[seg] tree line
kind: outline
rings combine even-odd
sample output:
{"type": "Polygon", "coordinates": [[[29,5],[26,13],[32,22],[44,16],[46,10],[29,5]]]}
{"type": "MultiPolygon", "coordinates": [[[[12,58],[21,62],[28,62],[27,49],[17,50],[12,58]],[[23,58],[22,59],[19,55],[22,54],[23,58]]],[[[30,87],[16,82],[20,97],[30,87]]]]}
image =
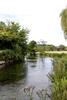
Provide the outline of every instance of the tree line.
{"type": "MultiPolygon", "coordinates": [[[[35,57],[35,52],[41,51],[39,52],[48,51],[62,51],[60,50],[65,51],[67,50],[67,46],[66,48],[64,45],[57,46],[51,45],[46,45],[43,41],[41,44],[35,43],[37,42],[33,40],[29,43],[27,42],[28,38],[28,36],[29,30],[27,29],[25,29],[18,24],[20,23],[12,22],[13,21],[6,23],[2,21],[0,21],[0,60],[7,60],[5,61],[9,60],[22,61],[24,61],[24,59],[27,53],[30,53],[31,57],[33,54],[35,57]]],[[[61,19],[61,26],[64,32],[64,35],[66,39],[67,33],[67,8],[65,8],[61,13],[60,15],[61,19]]]]}

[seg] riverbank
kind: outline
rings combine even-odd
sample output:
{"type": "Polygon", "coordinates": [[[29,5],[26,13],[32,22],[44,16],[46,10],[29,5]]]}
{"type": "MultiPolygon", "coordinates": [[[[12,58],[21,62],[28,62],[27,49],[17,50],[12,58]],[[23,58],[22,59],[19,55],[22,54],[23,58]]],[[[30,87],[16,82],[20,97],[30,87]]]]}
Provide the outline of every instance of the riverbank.
{"type": "Polygon", "coordinates": [[[50,76],[50,81],[51,79],[52,84],[51,91],[52,89],[51,93],[52,91],[51,100],[61,100],[59,99],[63,100],[67,100],[67,55],[63,55],[65,56],[55,58],[53,65],[54,65],[53,70],[53,71],[50,76]]]}

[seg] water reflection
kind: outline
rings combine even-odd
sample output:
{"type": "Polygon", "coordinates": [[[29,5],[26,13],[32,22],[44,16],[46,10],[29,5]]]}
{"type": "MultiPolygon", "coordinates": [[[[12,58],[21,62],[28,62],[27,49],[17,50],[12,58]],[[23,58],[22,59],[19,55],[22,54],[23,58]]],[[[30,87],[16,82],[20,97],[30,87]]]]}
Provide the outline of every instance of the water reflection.
{"type": "Polygon", "coordinates": [[[50,83],[48,77],[47,76],[50,71],[51,71],[52,63],[51,59],[49,58],[39,58],[38,57],[37,62],[28,62],[27,66],[28,68],[28,70],[25,83],[27,85],[32,85],[38,88],[41,88],[48,87],[50,83]],[[31,67],[34,66],[36,67],[31,67]]]}
{"type": "MultiPolygon", "coordinates": [[[[24,64],[26,65],[20,64],[15,64],[8,67],[6,67],[0,70],[0,82],[4,82],[6,83],[10,82],[12,84],[6,84],[2,86],[1,84],[0,87],[0,99],[3,100],[14,100],[12,99],[17,100],[27,100],[24,95],[23,88],[24,90],[24,87],[28,86],[32,85],[30,86],[35,86],[37,90],[38,89],[41,89],[49,87],[50,83],[50,82],[47,76],[49,72],[51,72],[52,65],[52,61],[51,58],[45,58],[41,59],[43,58],[38,58],[37,61],[32,62],[28,62],[28,61],[24,64]],[[14,82],[16,83],[13,83],[14,82]]],[[[40,99],[36,99],[36,98],[33,100],[38,100],[40,99]]]]}
{"type": "Polygon", "coordinates": [[[4,67],[1,69],[0,70],[0,83],[4,84],[7,83],[11,83],[12,81],[12,83],[17,81],[25,77],[26,73],[26,67],[21,63],[15,63],[17,64],[13,64],[9,66],[4,67]]]}
{"type": "Polygon", "coordinates": [[[38,62],[34,61],[36,62],[28,62],[28,65],[26,66],[35,67],[36,67],[36,63],[38,62]]]}

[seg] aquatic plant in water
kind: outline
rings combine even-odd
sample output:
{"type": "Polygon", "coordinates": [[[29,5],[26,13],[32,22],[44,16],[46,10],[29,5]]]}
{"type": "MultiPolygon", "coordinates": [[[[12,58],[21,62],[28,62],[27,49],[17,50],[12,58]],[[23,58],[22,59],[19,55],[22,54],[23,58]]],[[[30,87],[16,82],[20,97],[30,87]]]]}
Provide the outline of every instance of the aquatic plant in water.
{"type": "Polygon", "coordinates": [[[33,87],[31,86],[27,87],[25,87],[24,90],[25,95],[30,99],[28,100],[33,100],[33,92],[35,88],[33,85],[33,87]]]}
{"type": "MultiPolygon", "coordinates": [[[[25,96],[27,96],[28,100],[34,100],[34,98],[33,97],[35,96],[33,96],[35,91],[34,92],[35,87],[33,86],[27,86],[29,87],[25,87],[24,90],[25,96]]],[[[39,100],[47,100],[47,98],[50,98],[50,94],[49,96],[47,89],[42,89],[37,91],[36,90],[36,94],[39,98],[39,100]]]]}

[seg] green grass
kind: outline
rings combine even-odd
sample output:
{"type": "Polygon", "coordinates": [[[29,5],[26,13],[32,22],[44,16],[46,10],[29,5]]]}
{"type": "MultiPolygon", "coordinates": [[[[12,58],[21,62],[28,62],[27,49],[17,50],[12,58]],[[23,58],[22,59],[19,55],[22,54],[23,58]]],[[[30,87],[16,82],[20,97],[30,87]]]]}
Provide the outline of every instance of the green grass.
{"type": "Polygon", "coordinates": [[[67,54],[67,51],[46,51],[44,52],[49,54],[49,53],[53,54],[51,53],[63,54],[61,53],[67,54]]]}
{"type": "Polygon", "coordinates": [[[67,55],[65,55],[63,56],[59,58],[57,58],[59,57],[55,58],[53,65],[54,64],[53,70],[52,74],[49,75],[49,77],[52,83],[51,90],[52,94],[51,95],[51,100],[67,100],[67,55]]]}

